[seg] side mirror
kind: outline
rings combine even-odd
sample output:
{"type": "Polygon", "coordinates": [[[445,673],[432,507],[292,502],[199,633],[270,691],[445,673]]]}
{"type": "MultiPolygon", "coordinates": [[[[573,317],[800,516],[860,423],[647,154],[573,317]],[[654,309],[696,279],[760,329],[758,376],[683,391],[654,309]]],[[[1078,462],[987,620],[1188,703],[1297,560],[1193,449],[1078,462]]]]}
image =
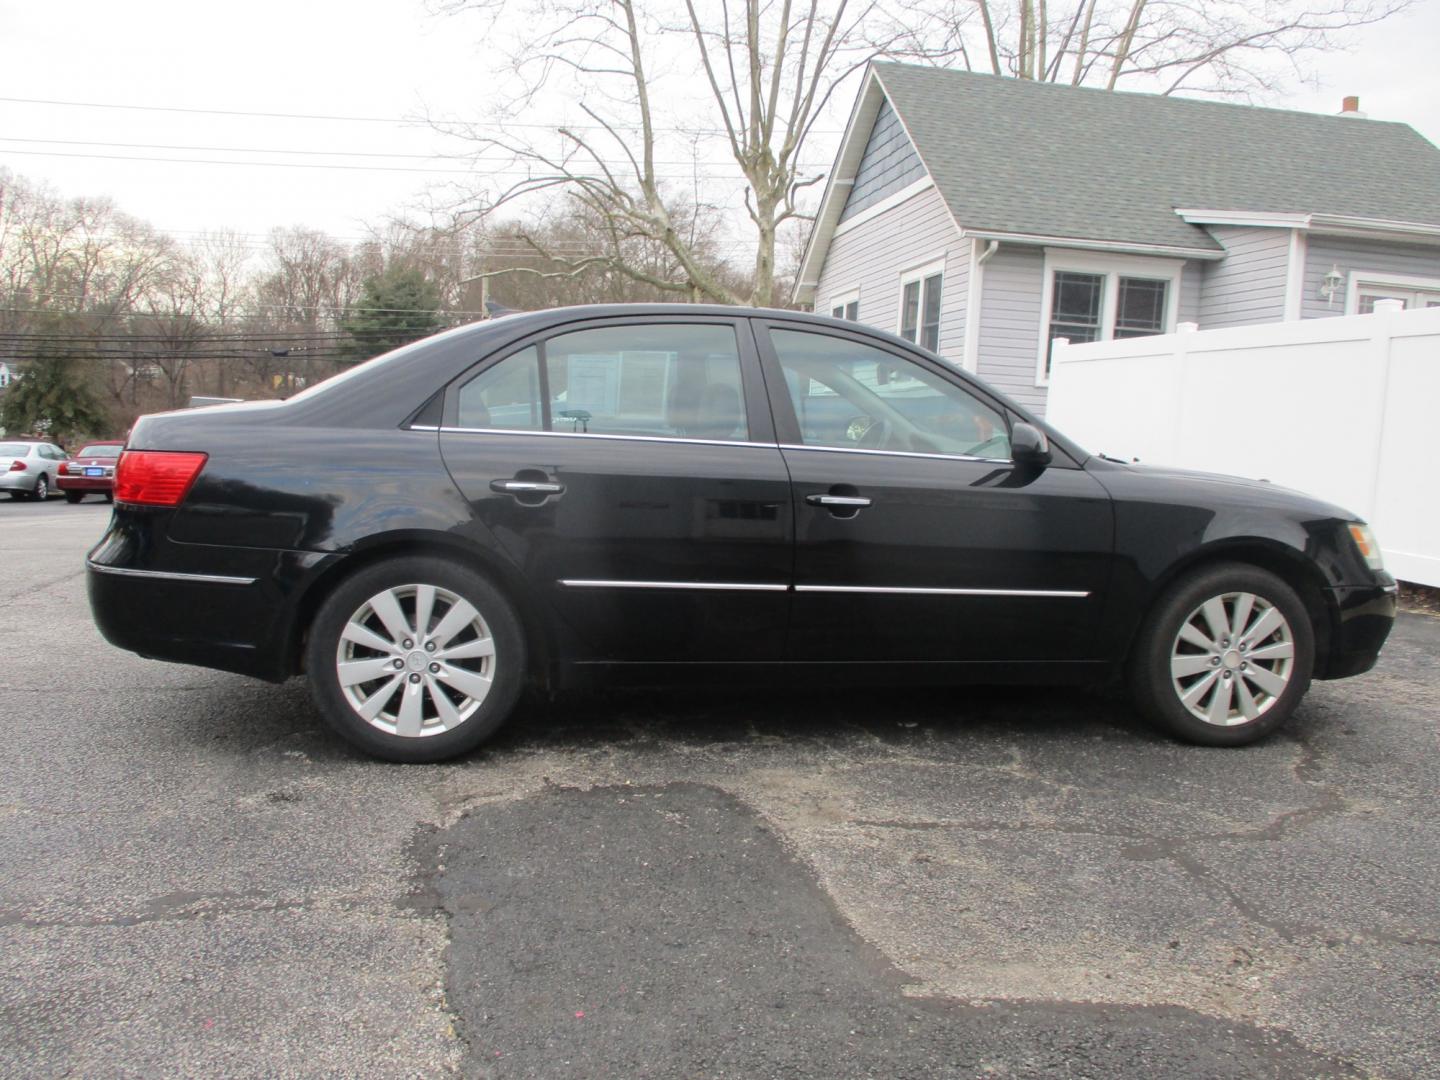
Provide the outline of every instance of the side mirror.
{"type": "Polygon", "coordinates": [[[1017,465],[1042,468],[1051,462],[1052,456],[1046,435],[1034,425],[1023,421],[1014,423],[1010,436],[1012,461],[1017,465]]]}

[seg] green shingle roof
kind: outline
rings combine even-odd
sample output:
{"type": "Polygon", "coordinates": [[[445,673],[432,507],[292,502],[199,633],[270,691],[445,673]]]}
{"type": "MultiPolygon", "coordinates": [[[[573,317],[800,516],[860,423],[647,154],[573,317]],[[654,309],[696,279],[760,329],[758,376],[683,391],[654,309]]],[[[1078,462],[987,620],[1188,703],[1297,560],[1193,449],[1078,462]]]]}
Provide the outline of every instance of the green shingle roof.
{"type": "Polygon", "coordinates": [[[1209,249],[1218,246],[1204,231],[1181,220],[1173,211],[1188,208],[1336,215],[1440,225],[1440,151],[1406,124],[1151,95],[1080,88],[903,64],[875,64],[884,91],[900,115],[942,196],[963,229],[1209,249]]]}

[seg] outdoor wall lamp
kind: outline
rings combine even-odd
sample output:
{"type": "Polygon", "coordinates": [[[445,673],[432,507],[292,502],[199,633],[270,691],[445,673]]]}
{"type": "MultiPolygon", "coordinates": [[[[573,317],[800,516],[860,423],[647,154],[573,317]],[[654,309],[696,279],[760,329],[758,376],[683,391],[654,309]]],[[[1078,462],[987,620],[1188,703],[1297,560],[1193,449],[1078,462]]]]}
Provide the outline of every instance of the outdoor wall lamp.
{"type": "Polygon", "coordinates": [[[1326,300],[1329,305],[1333,306],[1334,297],[1344,284],[1344,278],[1338,268],[1338,264],[1332,264],[1331,270],[1325,274],[1321,281],[1319,292],[1320,297],[1326,300]]]}

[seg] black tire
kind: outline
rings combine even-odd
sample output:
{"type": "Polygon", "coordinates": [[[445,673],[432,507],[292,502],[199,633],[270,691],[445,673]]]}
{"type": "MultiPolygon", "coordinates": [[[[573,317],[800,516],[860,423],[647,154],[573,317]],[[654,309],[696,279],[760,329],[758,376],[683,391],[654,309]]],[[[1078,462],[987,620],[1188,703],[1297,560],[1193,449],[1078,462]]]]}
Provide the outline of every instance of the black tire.
{"type": "MultiPolygon", "coordinates": [[[[519,619],[511,603],[487,578],[454,562],[442,558],[419,556],[394,558],[368,567],[342,582],[323,602],[312,624],[306,648],[306,664],[312,696],[328,724],[352,745],[380,759],[407,763],[435,762],[465,754],[491,736],[507,720],[526,683],[528,668],[527,648],[519,619]],[[436,586],[466,601],[476,609],[494,644],[489,666],[490,687],[471,714],[450,729],[420,736],[408,736],[385,730],[361,716],[342,687],[337,667],[343,633],[351,618],[382,592],[414,585],[436,586]]],[[[428,681],[416,693],[433,694],[428,681]]],[[[413,599],[405,617],[414,620],[413,599]]],[[[402,681],[396,688],[402,696],[407,689],[402,681]]],[[[381,687],[383,677],[365,686],[381,687]]],[[[439,608],[431,625],[439,626],[439,608]]],[[[411,670],[399,673],[402,679],[409,679],[411,670]]],[[[433,696],[426,708],[434,711],[433,696]]]]}
{"type": "Polygon", "coordinates": [[[105,493],[104,497],[107,504],[113,504],[115,500],[113,490],[105,493]]]}
{"type": "Polygon", "coordinates": [[[43,502],[48,500],[50,493],[49,481],[46,474],[42,473],[37,477],[35,486],[31,493],[32,500],[43,502]]]}
{"type": "Polygon", "coordinates": [[[64,492],[67,503],[72,504],[78,504],[84,498],[84,493],[79,491],[67,491],[64,492]]]}
{"type": "Polygon", "coordinates": [[[1295,591],[1278,576],[1249,564],[1227,563],[1203,567],[1180,578],[1162,594],[1140,628],[1130,666],[1130,688],[1139,711],[1159,727],[1184,740],[1201,745],[1227,747],[1246,745],[1266,737],[1286,722],[1308,690],[1314,666],[1314,632],[1307,609],[1295,591]],[[1201,610],[1208,600],[1221,599],[1223,612],[1233,620],[1236,598],[1247,594],[1263,604],[1272,607],[1284,621],[1284,628],[1253,641],[1220,638],[1228,647],[1211,651],[1181,640],[1181,632],[1194,617],[1202,635],[1209,624],[1201,610]],[[1215,694],[1226,690],[1223,703],[1230,702],[1228,723],[1212,723],[1194,714],[1182,698],[1182,690],[1203,694],[1193,705],[1199,710],[1216,703],[1215,694]],[[1239,648],[1242,643],[1269,653],[1291,651],[1287,661],[1265,658],[1252,668],[1239,648]],[[1285,681],[1278,693],[1267,693],[1252,682],[1262,673],[1271,685],[1283,674],[1285,681]],[[1242,691],[1259,711],[1258,716],[1243,720],[1239,703],[1242,691]],[[1188,675],[1172,675],[1172,659],[1183,669],[1187,660],[1206,668],[1188,675]],[[1210,691],[1199,685],[1212,675],[1211,664],[1214,668],[1210,691]]]}

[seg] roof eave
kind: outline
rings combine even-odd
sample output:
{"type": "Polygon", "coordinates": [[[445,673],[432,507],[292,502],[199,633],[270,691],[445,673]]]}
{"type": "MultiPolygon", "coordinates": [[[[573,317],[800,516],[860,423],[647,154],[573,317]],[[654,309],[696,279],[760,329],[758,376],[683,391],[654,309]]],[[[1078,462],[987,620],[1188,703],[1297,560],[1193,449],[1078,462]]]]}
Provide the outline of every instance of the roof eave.
{"type": "Polygon", "coordinates": [[[1047,246],[1130,254],[1204,260],[1218,260],[1226,257],[1225,249],[1218,247],[1198,247],[1125,241],[1121,240],[1112,241],[1054,235],[1031,234],[978,228],[962,229],[962,236],[988,241],[996,241],[1037,246],[1047,246]]]}
{"type": "Polygon", "coordinates": [[[1196,225],[1222,225],[1300,229],[1315,233],[1386,239],[1400,239],[1424,243],[1440,243],[1440,224],[1322,213],[1292,213],[1181,208],[1175,211],[1185,222],[1196,225]]]}
{"type": "Polygon", "coordinates": [[[858,169],[870,132],[885,95],[872,65],[866,72],[860,92],[857,96],[820,203],[792,293],[792,303],[812,302],[822,266],[858,169]]]}

